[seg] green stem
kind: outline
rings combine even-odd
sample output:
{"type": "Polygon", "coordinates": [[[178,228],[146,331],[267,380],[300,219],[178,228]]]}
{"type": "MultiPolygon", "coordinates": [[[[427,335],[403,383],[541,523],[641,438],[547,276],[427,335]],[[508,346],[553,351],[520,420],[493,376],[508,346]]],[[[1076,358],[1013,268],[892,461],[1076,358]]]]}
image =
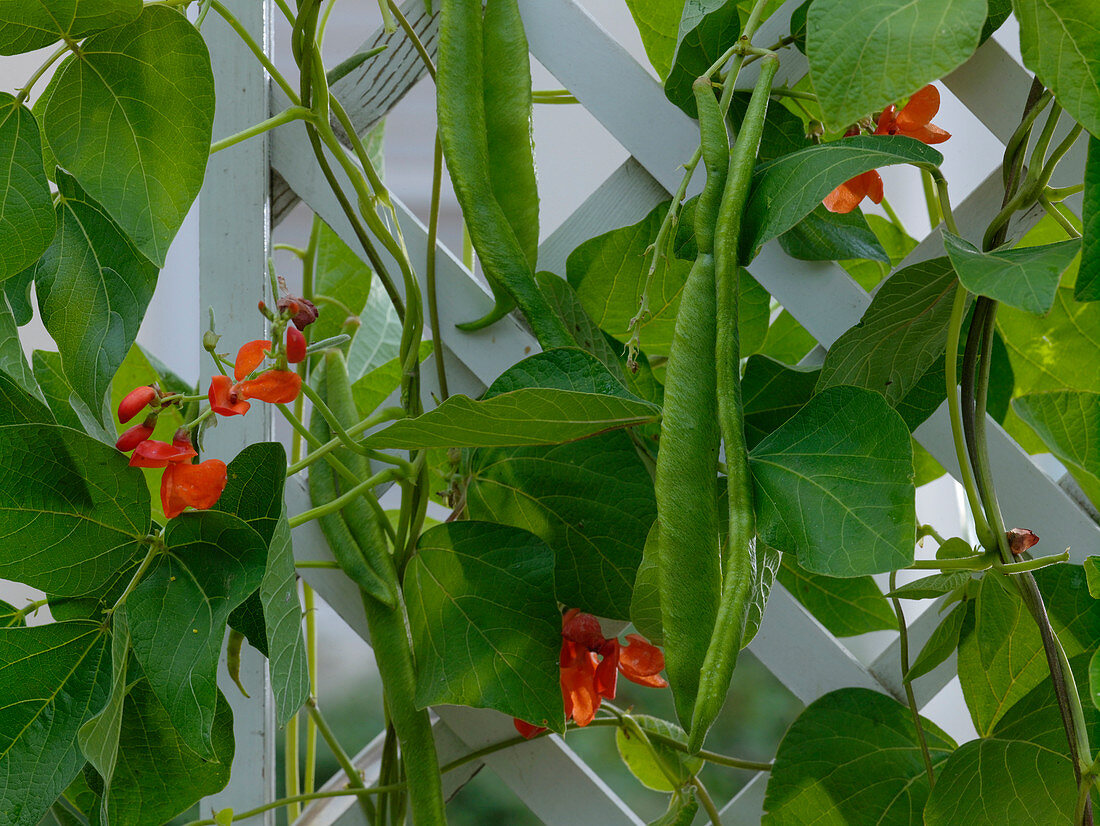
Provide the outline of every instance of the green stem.
{"type": "Polygon", "coordinates": [[[1034,559],[1008,563],[995,562],[993,567],[1005,574],[1015,574],[1035,571],[1053,565],[1069,561],[1070,557],[1068,550],[1058,554],[1045,556],[1034,559]]]}
{"type": "Polygon", "coordinates": [[[1076,802],[1073,822],[1074,826],[1082,826],[1085,822],[1086,808],[1089,802],[1090,793],[1092,788],[1095,783],[1095,778],[1090,775],[1082,780],[1080,785],[1076,802]]]}
{"type": "MultiPolygon", "coordinates": [[[[394,0],[388,0],[388,7],[393,13],[402,29],[413,45],[430,76],[434,80],[436,76],[436,68],[427,50],[415,31],[394,0]]],[[[384,3],[387,0],[379,0],[384,3]]]]}
{"type": "Polygon", "coordinates": [[[939,225],[942,219],[939,207],[937,201],[937,196],[935,184],[928,169],[920,169],[922,184],[930,226],[934,229],[939,225]]]}
{"type": "Polygon", "coordinates": [[[300,795],[300,782],[298,752],[298,729],[299,717],[296,712],[287,722],[285,729],[284,746],[284,777],[287,794],[291,801],[287,806],[287,818],[289,823],[293,823],[301,814],[301,803],[294,799],[300,795]]]}
{"type": "MultiPolygon", "coordinates": [[[[375,786],[368,788],[357,788],[327,791],[318,791],[311,794],[299,795],[293,798],[283,798],[255,808],[238,813],[234,813],[233,818],[234,823],[243,821],[272,810],[286,806],[290,803],[295,802],[301,803],[315,800],[351,796],[365,798],[403,789],[405,784],[400,784],[390,787],[375,786]]],[[[216,826],[216,821],[212,818],[189,821],[183,826],[216,826]]]]}
{"type": "Polygon", "coordinates": [[[264,133],[281,125],[297,120],[305,120],[313,117],[312,111],[299,106],[291,106],[282,112],[235,134],[218,141],[212,144],[209,151],[211,155],[264,133]]]}
{"type": "Polygon", "coordinates": [[[815,93],[791,89],[783,87],[784,88],[773,88],[770,93],[772,97],[785,97],[802,100],[807,100],[817,102],[818,98],[815,93]]]}
{"type": "Polygon", "coordinates": [[[884,197],[880,205],[886,213],[888,218],[895,227],[902,232],[905,232],[905,228],[900,218],[892,207],[888,200],[884,197]]]}
{"type": "Polygon", "coordinates": [[[1045,194],[1039,196],[1039,202],[1043,208],[1063,229],[1069,238],[1074,239],[1082,237],[1080,232],[1075,227],[1070,219],[1065,213],[1061,205],[1051,202],[1045,194]]]}
{"type": "Polygon", "coordinates": [[[951,559],[916,560],[906,568],[910,570],[979,571],[986,570],[994,566],[994,559],[990,554],[985,553],[977,555],[951,559]]]}
{"type": "MultiPolygon", "coordinates": [[[[315,593],[311,586],[303,580],[303,589],[306,637],[307,665],[310,683],[310,696],[316,700],[319,696],[319,668],[315,593]]],[[[315,790],[318,728],[315,719],[309,715],[306,720],[306,745],[304,791],[307,795],[315,790]]]]}
{"type": "Polygon", "coordinates": [[[373,488],[385,482],[393,480],[400,475],[393,469],[386,469],[353,486],[345,493],[333,500],[317,507],[302,512],[289,518],[288,523],[291,528],[297,527],[309,521],[320,518],[339,511],[356,500],[365,493],[369,493],[373,488]]]}
{"type": "MultiPolygon", "coordinates": [[[[306,710],[340,766],[344,773],[349,787],[365,792],[367,790],[362,778],[318,708],[316,696],[311,696],[306,702],[306,710]]],[[[370,812],[368,799],[360,796],[360,802],[364,809],[365,814],[370,812]]],[[[377,787],[376,794],[383,793],[382,787],[377,787]]]]}
{"type": "MultiPolygon", "coordinates": [[[[302,263],[302,297],[308,300],[314,300],[314,273],[316,261],[316,255],[322,224],[320,217],[314,213],[311,225],[310,234],[306,249],[302,251],[301,259],[302,263]]],[[[296,429],[292,436],[291,463],[297,462],[301,457],[302,436],[296,429]]],[[[300,393],[294,401],[293,412],[299,421],[304,415],[304,395],[300,393]]],[[[297,370],[303,384],[307,384],[309,359],[307,358],[298,364],[297,370]]]]}
{"type": "Polygon", "coordinates": [[[1049,155],[1038,175],[1036,183],[1037,191],[1041,193],[1046,188],[1060,161],[1070,150],[1084,130],[1080,124],[1075,124],[1068,134],[1049,155]]]}
{"type": "Polygon", "coordinates": [[[306,382],[301,385],[302,394],[306,396],[314,407],[323,417],[343,447],[361,455],[366,455],[370,449],[353,440],[319,394],[306,382]]]}
{"type": "Polygon", "coordinates": [[[1011,191],[1015,185],[1022,164],[1024,152],[1035,121],[1053,98],[1053,93],[1049,90],[1044,90],[1042,84],[1035,80],[1032,87],[1021,121],[1007,143],[1004,155],[1005,161],[1002,168],[1005,191],[1011,191]]]}
{"type": "Polygon", "coordinates": [[[341,566],[337,562],[330,560],[295,560],[295,567],[303,569],[331,569],[340,570],[341,566]]]}
{"type": "MultiPolygon", "coordinates": [[[[915,698],[911,683],[906,677],[910,668],[908,641],[908,630],[900,600],[896,597],[890,597],[898,623],[901,672],[907,701],[913,720],[928,780],[930,789],[934,787],[935,780],[933,767],[918,707],[915,698]]],[[[896,571],[891,571],[889,578],[889,585],[891,593],[896,590],[896,571]]]]}
{"type": "Polygon", "coordinates": [[[432,331],[433,351],[440,394],[439,402],[446,400],[449,395],[438,306],[436,275],[436,249],[439,219],[443,156],[441,143],[437,132],[433,157],[432,185],[430,202],[427,245],[426,272],[426,290],[429,315],[429,323],[432,331]]]}
{"type": "Polygon", "coordinates": [[[954,217],[949,197],[947,181],[938,167],[922,167],[922,170],[927,171],[934,182],[938,199],[939,208],[943,216],[943,221],[949,231],[956,235],[961,235],[954,217]]]}
{"type": "Polygon", "coordinates": [[[70,50],[69,43],[64,43],[53,52],[35,71],[26,82],[19,90],[14,101],[14,106],[18,107],[27,99],[33,86],[37,83],[53,64],[70,50]]]}
{"type": "Polygon", "coordinates": [[[295,106],[301,106],[301,101],[296,91],[279,71],[265,53],[262,47],[255,41],[247,30],[227,8],[218,0],[211,0],[211,6],[231,27],[268,73],[276,82],[295,106]]]}
{"type": "MultiPolygon", "coordinates": [[[[359,423],[346,429],[346,433],[349,438],[353,438],[366,430],[384,422],[405,418],[406,414],[403,409],[395,407],[389,407],[376,412],[359,423]]],[[[312,452],[288,467],[287,478],[307,468],[317,460],[324,457],[333,450],[343,445],[343,441],[339,438],[334,438],[328,442],[321,444],[312,452]]],[[[314,442],[320,442],[314,438],[314,442]]]]}
{"type": "Polygon", "coordinates": [[[153,537],[150,543],[151,547],[123,592],[111,608],[105,612],[109,618],[119,607],[123,605],[128,597],[141,581],[155,557],[165,550],[163,542],[159,537],[153,537]]]}
{"type": "Polygon", "coordinates": [[[917,542],[921,541],[925,537],[932,537],[937,544],[942,546],[946,541],[944,537],[938,533],[932,525],[928,524],[920,525],[917,532],[917,542]]]}
{"type": "Polygon", "coordinates": [[[1046,199],[1052,203],[1057,203],[1071,196],[1081,192],[1085,189],[1085,184],[1080,184],[1057,188],[1047,187],[1043,195],[1046,199]]]}
{"type": "Polygon", "coordinates": [[[697,776],[692,778],[691,784],[695,787],[697,795],[713,826],[722,826],[720,814],[713,799],[700,779],[697,776]]]}

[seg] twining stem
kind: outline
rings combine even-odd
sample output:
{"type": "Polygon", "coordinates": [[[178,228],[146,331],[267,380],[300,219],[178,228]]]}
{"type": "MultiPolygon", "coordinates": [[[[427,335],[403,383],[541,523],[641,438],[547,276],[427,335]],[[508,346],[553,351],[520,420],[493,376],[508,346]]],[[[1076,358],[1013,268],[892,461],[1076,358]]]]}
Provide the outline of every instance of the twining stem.
{"type": "MultiPolygon", "coordinates": [[[[312,720],[345,774],[348,786],[355,790],[366,791],[366,786],[361,776],[318,708],[316,696],[311,696],[306,703],[306,710],[312,720]]],[[[369,799],[360,796],[359,800],[370,823],[370,806],[369,799]]],[[[379,787],[374,793],[384,793],[379,787]]]]}
{"type": "Polygon", "coordinates": [[[436,274],[436,251],[439,220],[443,156],[441,143],[437,132],[433,156],[432,184],[429,215],[426,262],[426,294],[429,313],[429,323],[432,331],[433,351],[441,402],[449,397],[438,305],[436,274]]]}
{"type": "MultiPolygon", "coordinates": [[[[310,685],[310,696],[316,701],[319,696],[319,668],[315,594],[313,588],[303,580],[304,612],[307,660],[310,685]]],[[[306,743],[304,791],[307,795],[315,790],[318,727],[316,721],[312,716],[308,716],[306,722],[306,743]]]]}
{"type": "MultiPolygon", "coordinates": [[[[317,250],[322,224],[320,217],[315,213],[312,220],[310,234],[306,249],[301,252],[302,270],[302,297],[310,301],[314,300],[314,274],[317,250]]],[[[296,463],[301,457],[302,436],[295,430],[292,436],[291,457],[291,462],[296,463]]],[[[300,421],[304,414],[304,396],[300,393],[294,402],[294,414],[300,421]]],[[[298,364],[298,373],[304,385],[308,379],[308,372],[309,360],[308,357],[298,364]]]]}
{"type": "Polygon", "coordinates": [[[713,799],[700,779],[696,775],[691,782],[695,789],[697,795],[713,826],[721,826],[721,816],[713,799]]]}
{"type": "MultiPolygon", "coordinates": [[[[928,780],[930,789],[934,786],[935,780],[934,771],[919,711],[911,683],[906,677],[909,671],[910,666],[908,642],[908,628],[899,598],[894,595],[891,599],[898,624],[901,672],[907,701],[913,720],[928,780]]],[[[891,571],[889,579],[890,592],[896,591],[896,571],[891,571]]]]}
{"type": "Polygon", "coordinates": [[[271,77],[280,87],[294,105],[298,106],[303,105],[297,92],[279,71],[268,57],[261,46],[255,41],[247,30],[233,14],[218,0],[211,0],[210,5],[238,35],[271,77]]]}

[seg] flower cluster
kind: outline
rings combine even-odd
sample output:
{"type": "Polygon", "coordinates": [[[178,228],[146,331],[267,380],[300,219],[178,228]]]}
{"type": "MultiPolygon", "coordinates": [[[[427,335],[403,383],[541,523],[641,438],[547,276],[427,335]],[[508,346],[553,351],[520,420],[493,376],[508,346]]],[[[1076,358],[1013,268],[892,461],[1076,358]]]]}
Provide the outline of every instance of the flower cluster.
{"type": "MultiPolygon", "coordinates": [[[[271,403],[284,404],[294,401],[300,392],[301,378],[297,373],[288,370],[275,368],[264,371],[254,378],[248,378],[272,351],[272,344],[267,338],[248,342],[240,348],[234,363],[234,375],[232,380],[227,375],[219,375],[212,378],[208,392],[208,400],[215,413],[222,416],[243,415],[250,409],[249,398],[271,403]]],[[[290,363],[301,362],[306,356],[306,342],[302,333],[294,326],[288,326],[286,333],[285,360],[290,363]]]]}
{"type": "MultiPolygon", "coordinates": [[[[591,722],[603,699],[614,700],[616,692],[617,675],[621,674],[632,682],[651,687],[667,687],[668,682],[658,674],[664,667],[664,657],[661,650],[636,634],[627,635],[627,645],[621,644],[617,638],[605,639],[597,618],[573,608],[563,616],[562,641],[560,656],[560,681],[566,716],[582,727],[591,722]]],[[[532,738],[546,729],[515,718],[514,725],[524,738],[532,738]]]]}
{"type": "MultiPolygon", "coordinates": [[[[878,118],[873,135],[902,135],[910,137],[929,145],[944,142],[950,137],[949,133],[929,122],[939,111],[940,97],[938,89],[930,83],[915,93],[899,112],[894,105],[888,106],[878,118]]],[[[848,180],[837,187],[824,199],[823,204],[830,211],[836,213],[848,213],[854,210],[866,196],[877,204],[883,200],[883,182],[877,170],[870,170],[848,180]]],[[[860,134],[859,126],[847,130],[846,137],[860,134]]]]}

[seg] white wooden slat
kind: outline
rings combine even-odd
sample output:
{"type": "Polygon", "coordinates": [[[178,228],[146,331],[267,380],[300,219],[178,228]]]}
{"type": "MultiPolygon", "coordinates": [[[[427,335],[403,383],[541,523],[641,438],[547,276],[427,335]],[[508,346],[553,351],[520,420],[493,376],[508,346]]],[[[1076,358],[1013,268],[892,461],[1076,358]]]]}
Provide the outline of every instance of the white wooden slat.
{"type": "MultiPolygon", "coordinates": [[[[362,135],[377,125],[385,116],[426,73],[424,65],[412,43],[400,27],[390,34],[380,27],[355,51],[360,53],[382,45],[387,46],[384,53],[368,61],[332,85],[331,90],[344,107],[357,132],[362,135]]],[[[434,60],[438,35],[438,14],[427,14],[424,0],[405,0],[400,9],[434,60]]],[[[298,201],[298,196],[276,172],[272,182],[272,226],[278,225],[298,201]]],[[[338,134],[343,140],[343,130],[334,124],[338,134]]]]}
{"type": "Polygon", "coordinates": [[[764,799],[769,776],[769,772],[759,772],[752,777],[747,785],[740,790],[720,811],[722,823],[726,826],[759,826],[762,820],[764,799]]]}
{"type": "MultiPolygon", "coordinates": [[[[579,812],[599,814],[601,824],[637,824],[642,823],[597,776],[572,751],[560,737],[545,737],[487,758],[485,762],[546,824],[567,826],[576,823],[579,812]],[[566,797],[546,780],[552,777],[571,793],[566,797]]],[[[516,736],[510,717],[492,711],[441,705],[434,710],[470,751],[516,736]]],[[[299,573],[357,634],[369,642],[369,634],[363,614],[358,589],[339,571],[303,567],[299,573]]],[[[331,553],[316,522],[294,528],[292,536],[296,560],[331,559],[331,553]]],[[[308,493],[300,479],[296,477],[287,482],[287,504],[289,514],[299,513],[309,507],[308,493]]]]}
{"type": "MultiPolygon", "coordinates": [[[[269,252],[268,165],[267,139],[262,136],[211,156],[199,202],[200,241],[199,258],[200,329],[207,329],[207,307],[215,308],[219,332],[223,333],[220,350],[233,352],[246,341],[266,336],[264,319],[256,312],[256,302],[267,294],[267,259],[269,252]]],[[[275,740],[274,703],[267,684],[267,662],[248,647],[242,658],[241,679],[252,690],[252,700],[244,698],[228,680],[224,660],[220,665],[219,684],[223,686],[233,712],[236,749],[230,781],[224,790],[200,803],[203,816],[228,806],[241,811],[269,803],[275,797],[275,740]]],[[[209,48],[218,93],[214,129],[215,140],[246,128],[268,117],[268,97],[263,69],[234,33],[217,15],[208,17],[203,34],[209,48]]],[[[227,462],[248,444],[271,439],[273,432],[269,409],[263,405],[249,416],[207,432],[204,441],[204,457],[219,457],[227,462]]],[[[255,39],[270,51],[270,1],[230,0],[225,4],[255,39]]],[[[205,387],[213,371],[209,358],[201,360],[200,386],[205,387]]],[[[274,825],[274,811],[264,815],[261,822],[274,825]]]]}

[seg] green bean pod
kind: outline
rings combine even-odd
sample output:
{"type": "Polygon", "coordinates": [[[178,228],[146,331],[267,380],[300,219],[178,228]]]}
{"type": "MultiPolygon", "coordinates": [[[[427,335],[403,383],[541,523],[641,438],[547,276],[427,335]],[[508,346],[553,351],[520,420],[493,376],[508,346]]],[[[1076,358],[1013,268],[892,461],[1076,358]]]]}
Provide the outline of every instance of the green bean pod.
{"type": "Polygon", "coordinates": [[[754,571],[755,518],[752,480],[749,468],[741,397],[738,307],[739,246],[742,220],[761,138],[772,84],[779,62],[773,54],[760,60],[760,73],[729,161],[729,168],[717,220],[715,236],[715,262],[717,297],[717,344],[716,348],[718,420],[725,451],[729,513],[729,526],[725,552],[725,570],[717,619],[702,666],[698,691],[689,731],[689,750],[698,751],[724,702],[743,640],[754,571]]]}
{"type": "Polygon", "coordinates": [[[702,80],[695,85],[707,181],[696,208],[697,257],[690,271],[681,296],[667,368],[659,450],[656,465],[655,488],[658,516],[658,588],[667,673],[672,688],[678,716],[686,728],[690,725],[704,659],[719,608],[721,589],[717,487],[719,437],[714,354],[716,345],[715,267],[713,253],[714,223],[727,172],[728,140],[719,108],[709,81],[702,80]]]}
{"type": "Polygon", "coordinates": [[[476,250],[497,302],[487,317],[459,327],[473,330],[501,317],[514,303],[522,310],[544,350],[573,344],[569,333],[535,282],[532,239],[537,237],[537,192],[534,188],[529,125],[530,89],[525,40],[516,0],[490,0],[484,20],[481,0],[442,0],[437,67],[437,115],[439,136],[455,191],[476,250]],[[507,71],[502,73],[498,62],[493,64],[494,80],[486,84],[486,53],[496,60],[506,60],[507,71]],[[522,48],[524,55],[519,63],[517,56],[522,48]]]}
{"type": "MultiPolygon", "coordinates": [[[[341,568],[357,585],[373,598],[388,606],[396,605],[397,597],[396,576],[377,517],[365,502],[361,501],[336,513],[321,517],[318,521],[333,554],[341,568]]],[[[317,385],[317,391],[343,423],[348,423],[346,403],[350,397],[346,369],[341,352],[330,350],[325,353],[324,373],[317,385]]],[[[326,462],[316,462],[310,468],[308,481],[311,498],[315,507],[331,501],[343,493],[335,471],[326,462]]],[[[362,480],[369,476],[364,457],[346,448],[333,451],[334,458],[339,459],[362,480]]],[[[322,443],[332,439],[331,430],[321,414],[315,409],[310,420],[310,430],[322,443]]]]}

